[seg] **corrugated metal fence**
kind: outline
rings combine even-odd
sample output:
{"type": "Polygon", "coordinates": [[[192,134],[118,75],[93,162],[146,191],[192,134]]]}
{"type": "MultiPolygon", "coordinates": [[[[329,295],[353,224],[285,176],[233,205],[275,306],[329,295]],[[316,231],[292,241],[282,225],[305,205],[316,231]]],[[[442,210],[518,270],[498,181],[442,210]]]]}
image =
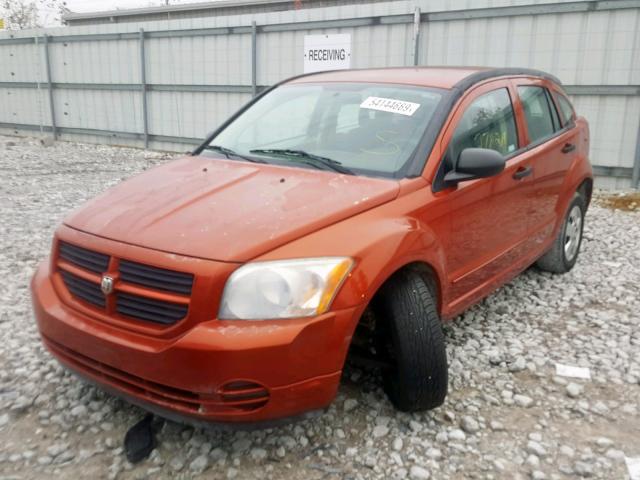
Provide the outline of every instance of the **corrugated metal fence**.
{"type": "Polygon", "coordinates": [[[600,186],[616,188],[638,185],[640,170],[640,0],[558,2],[551,0],[529,4],[516,0],[416,0],[225,17],[75,27],[0,33],[0,132],[22,134],[45,131],[63,139],[142,146],[171,150],[187,150],[264,87],[302,71],[304,35],[323,33],[351,33],[353,68],[410,65],[478,65],[531,67],[549,71],[562,79],[579,112],[590,120],[592,135],[592,157],[600,186]]]}

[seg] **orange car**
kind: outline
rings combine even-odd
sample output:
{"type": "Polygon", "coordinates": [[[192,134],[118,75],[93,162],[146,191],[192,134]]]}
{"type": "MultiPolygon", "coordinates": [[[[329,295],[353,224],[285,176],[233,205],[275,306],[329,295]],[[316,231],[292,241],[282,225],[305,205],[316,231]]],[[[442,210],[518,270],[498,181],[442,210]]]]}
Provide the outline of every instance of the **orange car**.
{"type": "Polygon", "coordinates": [[[405,412],[433,408],[443,403],[447,390],[447,362],[441,322],[452,318],[534,263],[544,270],[561,273],[571,270],[578,256],[584,217],[592,191],[592,172],[588,159],[589,137],[587,122],[576,115],[558,80],[543,72],[519,69],[433,68],[399,68],[327,72],[290,78],[258,96],[215,131],[192,154],[139,175],[111,189],[70,215],[57,230],[50,259],[41,264],[32,281],[33,306],[43,341],[53,355],[73,372],[166,417],[211,422],[264,422],[326,407],[336,394],[347,352],[371,357],[383,367],[384,386],[393,404],[405,412]]]}

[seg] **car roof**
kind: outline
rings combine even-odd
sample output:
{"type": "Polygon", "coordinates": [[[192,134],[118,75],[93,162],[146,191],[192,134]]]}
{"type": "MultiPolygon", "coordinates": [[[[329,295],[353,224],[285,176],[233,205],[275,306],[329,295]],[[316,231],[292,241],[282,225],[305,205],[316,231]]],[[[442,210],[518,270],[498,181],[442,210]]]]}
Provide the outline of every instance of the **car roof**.
{"type": "Polygon", "coordinates": [[[519,68],[462,67],[394,67],[392,68],[362,69],[339,70],[307,74],[292,78],[287,83],[355,82],[366,82],[399,84],[448,89],[456,88],[465,90],[474,84],[489,78],[507,76],[525,75],[546,78],[560,85],[561,83],[556,77],[538,70],[519,68]]]}

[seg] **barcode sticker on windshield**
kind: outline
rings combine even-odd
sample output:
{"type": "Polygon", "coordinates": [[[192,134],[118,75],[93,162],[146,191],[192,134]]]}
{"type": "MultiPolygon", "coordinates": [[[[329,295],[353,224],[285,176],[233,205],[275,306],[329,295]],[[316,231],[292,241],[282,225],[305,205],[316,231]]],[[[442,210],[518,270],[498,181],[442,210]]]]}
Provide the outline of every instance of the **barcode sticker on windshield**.
{"type": "Polygon", "coordinates": [[[392,113],[396,113],[408,116],[412,116],[420,106],[420,104],[416,103],[393,99],[370,96],[361,103],[360,108],[363,108],[388,112],[392,113]]]}

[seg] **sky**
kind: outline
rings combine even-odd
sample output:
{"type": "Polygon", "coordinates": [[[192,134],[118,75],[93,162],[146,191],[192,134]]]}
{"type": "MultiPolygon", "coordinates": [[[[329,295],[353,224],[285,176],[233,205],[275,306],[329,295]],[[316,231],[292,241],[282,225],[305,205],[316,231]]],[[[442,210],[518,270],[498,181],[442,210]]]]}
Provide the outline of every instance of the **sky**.
{"type": "MultiPolygon", "coordinates": [[[[119,8],[122,9],[139,8],[143,7],[163,5],[165,2],[162,0],[66,0],[67,6],[72,12],[90,12],[114,10],[119,8]]],[[[198,1],[206,1],[204,0],[171,0],[170,4],[194,3],[198,1]]]]}

